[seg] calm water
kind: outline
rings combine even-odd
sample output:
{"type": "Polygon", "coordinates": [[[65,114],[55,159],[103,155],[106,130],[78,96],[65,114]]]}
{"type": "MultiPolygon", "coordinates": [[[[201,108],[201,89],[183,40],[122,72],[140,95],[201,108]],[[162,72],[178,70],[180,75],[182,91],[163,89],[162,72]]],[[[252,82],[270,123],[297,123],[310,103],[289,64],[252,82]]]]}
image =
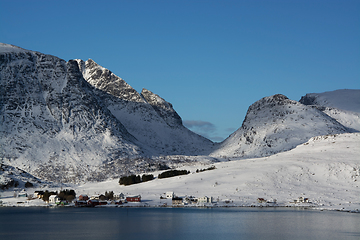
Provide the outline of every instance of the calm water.
{"type": "Polygon", "coordinates": [[[225,208],[207,209],[155,208],[0,208],[0,240],[7,239],[11,240],[20,239],[49,239],[53,240],[62,239],[168,239],[204,239],[208,240],[217,239],[223,240],[230,239],[302,239],[360,239],[360,214],[338,212],[290,209],[286,208],[225,208]]]}

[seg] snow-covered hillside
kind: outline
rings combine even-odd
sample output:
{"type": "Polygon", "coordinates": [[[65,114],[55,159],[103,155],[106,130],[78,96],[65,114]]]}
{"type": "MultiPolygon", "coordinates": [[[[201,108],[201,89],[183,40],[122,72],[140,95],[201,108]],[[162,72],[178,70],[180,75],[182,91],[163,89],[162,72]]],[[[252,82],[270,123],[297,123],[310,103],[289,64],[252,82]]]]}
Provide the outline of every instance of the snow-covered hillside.
{"type": "Polygon", "coordinates": [[[321,135],[343,133],[349,130],[327,115],[315,108],[310,107],[289,99],[285,95],[278,94],[261,99],[250,106],[242,126],[223,142],[219,144],[217,149],[210,156],[225,157],[240,157],[245,158],[267,156],[280,152],[289,150],[307,141],[312,137],[321,135]]]}
{"type": "MultiPolygon", "coordinates": [[[[152,181],[128,186],[120,186],[117,179],[100,183],[90,183],[74,187],[78,194],[97,194],[109,191],[131,195],[141,194],[143,200],[148,200],[147,205],[161,205],[159,197],[166,192],[174,192],[178,196],[194,196],[198,197],[211,196],[221,205],[243,206],[258,205],[257,198],[263,198],[267,200],[276,199],[279,206],[295,206],[289,202],[300,197],[308,198],[312,204],[321,208],[360,210],[360,147],[360,134],[356,133],[346,134],[321,136],[312,138],[307,142],[290,151],[262,158],[222,162],[213,164],[217,169],[196,173],[196,169],[201,169],[207,167],[203,165],[187,166],[182,169],[190,170],[192,174],[164,179],[156,179],[152,181]],[[224,204],[225,200],[229,200],[230,204],[224,204]]],[[[155,177],[160,172],[154,172],[155,177]]]]}
{"type": "Polygon", "coordinates": [[[344,89],[335,91],[320,93],[313,93],[307,94],[300,99],[300,102],[306,105],[314,106],[328,115],[335,119],[343,125],[347,127],[356,131],[360,131],[360,90],[356,89],[344,89]]]}
{"type": "MultiPolygon", "coordinates": [[[[314,137],[305,143],[289,151],[276,154],[268,157],[219,162],[211,165],[216,169],[197,173],[196,169],[203,169],[211,166],[201,164],[189,165],[182,168],[190,171],[190,174],[164,179],[155,179],[148,182],[126,186],[119,185],[117,179],[100,182],[91,182],[80,185],[64,185],[63,188],[70,188],[75,190],[77,195],[84,194],[90,196],[112,191],[116,194],[122,193],[128,196],[141,195],[143,202],[131,205],[159,206],[165,203],[171,204],[171,202],[159,198],[167,192],[173,192],[180,197],[188,196],[201,197],[205,196],[212,197],[214,202],[209,205],[226,206],[262,206],[266,205],[287,206],[312,206],[322,209],[353,210],[359,212],[360,208],[360,147],[360,133],[347,133],[314,137]],[[310,203],[304,204],[296,204],[292,202],[300,197],[308,198],[310,203]],[[277,200],[276,204],[258,203],[257,198],[262,198],[271,202],[277,200]]],[[[16,205],[17,198],[7,198],[12,196],[13,191],[6,191],[1,193],[4,198],[2,203],[6,206],[16,205]]],[[[26,189],[30,194],[35,190],[59,190],[59,186],[55,187],[47,186],[43,188],[26,189]]],[[[161,171],[151,173],[156,177],[161,171]]],[[[26,205],[33,205],[31,201],[26,205]]]]}
{"type": "MultiPolygon", "coordinates": [[[[242,126],[222,143],[216,144],[184,127],[181,118],[171,104],[156,94],[146,89],[139,93],[122,79],[92,60],[71,60],[67,62],[57,57],[23,49],[12,45],[0,43],[0,164],[20,169],[42,180],[66,183],[90,181],[99,181],[124,175],[152,171],[166,166],[175,167],[191,164],[217,162],[224,158],[246,158],[267,156],[292,149],[316,136],[352,132],[360,126],[358,113],[352,111],[360,108],[358,104],[358,91],[328,93],[304,96],[304,104],[291,100],[280,94],[263,98],[250,106],[242,126]],[[346,95],[352,95],[351,102],[351,107],[346,105],[346,95]]],[[[0,173],[5,176],[9,170],[0,173]]]]}
{"type": "Polygon", "coordinates": [[[146,149],[154,155],[170,155],[174,154],[191,155],[198,155],[207,154],[213,143],[209,140],[192,132],[183,126],[181,118],[176,112],[171,104],[159,96],[144,88],[140,94],[122,79],[107,69],[102,67],[90,59],[85,62],[81,60],[77,60],[80,68],[86,81],[95,87],[110,94],[103,100],[109,110],[142,145],[143,148],[146,149]]]}
{"type": "Polygon", "coordinates": [[[149,159],[153,156],[176,154],[195,155],[205,152],[213,145],[211,141],[192,132],[184,127],[180,118],[169,103],[149,91],[144,90],[141,96],[125,82],[108,70],[101,67],[91,60],[85,62],[71,60],[67,62],[54,56],[26,50],[7,44],[0,44],[0,111],[1,117],[0,140],[1,148],[0,159],[3,164],[19,168],[40,178],[52,181],[67,182],[75,182],[87,180],[100,180],[129,173],[129,171],[141,171],[158,167],[157,158],[149,159]]]}
{"type": "Polygon", "coordinates": [[[40,178],[49,180],[69,182],[87,178],[91,179],[104,178],[109,171],[105,169],[104,162],[122,157],[137,156],[143,152],[135,143],[135,139],[115,117],[105,108],[100,100],[93,96],[93,87],[83,80],[76,61],[66,62],[56,57],[35,52],[19,49],[9,45],[2,44],[0,55],[0,108],[1,117],[0,142],[2,149],[0,158],[2,163],[22,169],[40,178]]]}

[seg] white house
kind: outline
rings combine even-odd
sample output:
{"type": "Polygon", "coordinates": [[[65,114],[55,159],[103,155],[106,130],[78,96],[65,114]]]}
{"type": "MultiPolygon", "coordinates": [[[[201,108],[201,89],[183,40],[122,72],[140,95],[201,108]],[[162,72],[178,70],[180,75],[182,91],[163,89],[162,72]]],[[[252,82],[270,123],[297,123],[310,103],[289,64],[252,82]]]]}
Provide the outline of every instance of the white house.
{"type": "Polygon", "coordinates": [[[122,193],[118,194],[114,194],[114,198],[118,200],[124,200],[125,199],[125,195],[122,193]]]}
{"type": "Polygon", "coordinates": [[[60,203],[60,198],[56,195],[51,195],[49,198],[49,203],[54,203],[55,204],[60,203]]]}
{"type": "Polygon", "coordinates": [[[167,199],[171,199],[174,198],[175,194],[174,196],[174,192],[166,192],[166,197],[167,199]]]}
{"type": "Polygon", "coordinates": [[[212,203],[213,199],[214,198],[210,197],[205,196],[203,197],[198,198],[198,203],[212,203]]]}
{"type": "Polygon", "coordinates": [[[92,195],[90,198],[90,200],[99,200],[100,196],[101,195],[92,195]]]}

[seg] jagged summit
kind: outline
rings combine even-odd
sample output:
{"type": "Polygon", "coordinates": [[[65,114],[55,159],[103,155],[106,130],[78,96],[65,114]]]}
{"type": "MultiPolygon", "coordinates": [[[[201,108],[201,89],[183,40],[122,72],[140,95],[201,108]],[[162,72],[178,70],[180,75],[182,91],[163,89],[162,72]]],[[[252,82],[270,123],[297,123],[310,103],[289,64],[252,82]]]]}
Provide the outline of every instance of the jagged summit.
{"type": "Polygon", "coordinates": [[[101,66],[91,59],[89,59],[85,62],[82,60],[77,59],[78,64],[81,71],[85,80],[98,89],[102,90],[114,96],[122,99],[127,101],[140,102],[144,102],[139,93],[128,84],[121,78],[117,76],[109,70],[101,66]]]}
{"type": "Polygon", "coordinates": [[[164,100],[164,99],[157,95],[146,89],[142,89],[141,95],[145,100],[145,101],[151,105],[154,109],[165,121],[168,125],[172,127],[176,127],[182,125],[182,120],[181,118],[173,108],[172,104],[164,100]]]}
{"type": "Polygon", "coordinates": [[[220,144],[216,150],[210,155],[214,156],[245,157],[243,158],[266,156],[279,152],[289,150],[306,141],[314,136],[347,132],[347,129],[339,123],[317,109],[306,106],[296,101],[288,99],[285,95],[277,94],[269,97],[265,97],[251,105],[248,110],[244,121],[241,127],[220,144]]]}

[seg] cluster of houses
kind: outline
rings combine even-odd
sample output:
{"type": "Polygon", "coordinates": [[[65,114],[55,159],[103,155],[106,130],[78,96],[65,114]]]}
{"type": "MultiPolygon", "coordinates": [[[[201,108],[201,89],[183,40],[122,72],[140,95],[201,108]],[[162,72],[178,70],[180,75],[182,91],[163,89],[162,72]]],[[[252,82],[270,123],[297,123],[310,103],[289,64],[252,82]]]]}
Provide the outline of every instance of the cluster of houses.
{"type": "Polygon", "coordinates": [[[294,199],[294,201],[293,202],[289,202],[292,203],[296,204],[301,203],[310,203],[310,202],[309,198],[299,197],[298,199],[294,199]]]}
{"type": "MultiPolygon", "coordinates": [[[[166,193],[165,197],[161,196],[160,195],[160,199],[165,199],[170,200],[171,198],[171,203],[173,206],[188,205],[196,204],[199,205],[204,205],[213,203],[213,199],[214,198],[205,196],[197,198],[193,196],[191,196],[179,197],[174,194],[174,192],[166,192],[166,193]]],[[[165,202],[164,205],[167,205],[167,202],[165,202]]]]}
{"type": "MultiPolygon", "coordinates": [[[[107,200],[105,196],[101,194],[102,195],[94,195],[90,196],[90,197],[84,194],[80,195],[77,199],[73,201],[75,205],[75,206],[79,206],[94,207],[98,205],[108,205],[112,204],[119,205],[130,202],[141,202],[141,197],[140,195],[132,196],[126,196],[122,193],[118,194],[114,194],[112,200],[107,200]]],[[[48,203],[52,204],[61,205],[68,205],[68,201],[64,200],[60,200],[60,198],[56,195],[50,195],[49,198],[48,203]]],[[[43,199],[44,193],[44,191],[35,191],[33,195],[33,198],[43,199]]],[[[18,197],[29,196],[25,193],[22,192],[17,195],[18,197]]]]}
{"type": "Polygon", "coordinates": [[[75,202],[75,206],[81,207],[83,206],[90,207],[94,207],[100,205],[121,205],[125,203],[132,202],[141,202],[141,197],[140,195],[132,196],[126,196],[122,193],[118,194],[114,194],[114,196],[112,200],[106,200],[104,199],[104,195],[94,195],[90,197],[86,195],[80,195],[76,201],[75,202]]]}
{"type": "MultiPolygon", "coordinates": [[[[291,203],[290,201],[291,204],[296,204],[311,203],[309,199],[310,198],[300,197],[298,199],[294,199],[291,203]]],[[[264,204],[262,203],[269,204],[276,204],[277,202],[277,200],[275,199],[267,200],[263,198],[258,198],[257,201],[259,203],[264,204]]]]}
{"type": "MultiPolygon", "coordinates": [[[[113,197],[109,201],[105,195],[96,195],[88,196],[84,194],[80,195],[77,199],[73,201],[75,206],[82,207],[94,207],[100,205],[122,205],[126,203],[137,203],[141,202],[141,195],[130,196],[126,196],[122,193],[118,194],[113,194],[113,197]]],[[[220,200],[214,201],[213,197],[203,196],[202,197],[186,196],[182,197],[176,196],[174,192],[167,192],[160,195],[160,203],[164,206],[182,206],[187,205],[202,206],[211,205],[220,200]]],[[[61,205],[66,205],[69,203],[65,200],[61,200],[57,195],[50,195],[49,198],[48,203],[52,204],[61,205]]],[[[277,206],[277,200],[273,199],[267,200],[263,198],[257,198],[257,202],[262,206],[266,205],[267,206],[277,206]]],[[[290,202],[292,204],[302,204],[311,203],[309,199],[310,198],[300,197],[290,202]]],[[[35,191],[33,195],[32,194],[32,199],[36,198],[43,199],[44,195],[44,191],[35,191]]],[[[27,191],[22,190],[21,192],[17,193],[17,197],[28,197],[27,191]]],[[[225,201],[226,204],[230,202],[225,201]]],[[[15,197],[15,191],[14,194],[15,197]]]]}

